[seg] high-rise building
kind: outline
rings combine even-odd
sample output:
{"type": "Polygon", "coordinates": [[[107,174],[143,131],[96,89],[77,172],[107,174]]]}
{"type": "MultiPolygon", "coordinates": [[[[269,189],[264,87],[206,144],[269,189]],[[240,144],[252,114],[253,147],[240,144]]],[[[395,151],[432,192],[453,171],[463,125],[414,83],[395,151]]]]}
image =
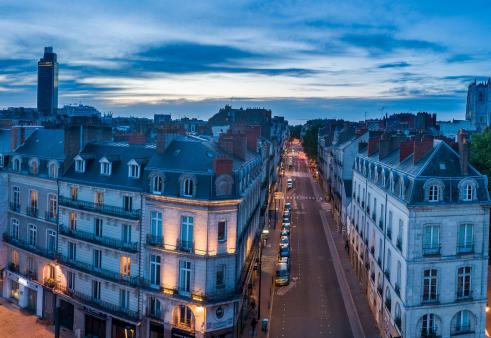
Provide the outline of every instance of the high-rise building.
{"type": "Polygon", "coordinates": [[[482,130],[486,127],[491,125],[491,79],[487,79],[489,81],[478,83],[475,81],[469,85],[467,97],[466,112],[466,120],[469,120],[478,130],[482,130]]]}
{"type": "Polygon", "coordinates": [[[58,70],[57,55],[53,51],[53,47],[45,47],[44,56],[38,61],[38,81],[37,104],[38,111],[49,116],[55,114],[58,106],[58,70]]]}

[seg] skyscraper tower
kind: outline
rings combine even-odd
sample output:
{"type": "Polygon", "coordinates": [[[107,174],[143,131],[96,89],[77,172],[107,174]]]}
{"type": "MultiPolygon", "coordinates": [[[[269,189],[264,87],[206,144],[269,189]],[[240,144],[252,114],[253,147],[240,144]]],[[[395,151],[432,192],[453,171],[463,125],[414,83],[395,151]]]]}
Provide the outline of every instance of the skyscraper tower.
{"type": "Polygon", "coordinates": [[[37,107],[39,112],[46,115],[55,115],[58,107],[58,70],[57,55],[53,51],[53,47],[45,47],[44,56],[38,61],[38,80],[37,103],[37,107]]]}

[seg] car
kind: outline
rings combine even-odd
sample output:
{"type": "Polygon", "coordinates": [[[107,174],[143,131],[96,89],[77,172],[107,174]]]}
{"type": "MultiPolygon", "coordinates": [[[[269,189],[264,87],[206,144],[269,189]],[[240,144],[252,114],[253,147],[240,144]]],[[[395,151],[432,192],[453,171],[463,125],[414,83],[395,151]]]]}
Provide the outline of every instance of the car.
{"type": "Polygon", "coordinates": [[[290,258],[288,257],[280,257],[279,259],[278,257],[278,262],[276,263],[286,263],[289,271],[291,269],[290,258]]]}
{"type": "Polygon", "coordinates": [[[289,229],[282,229],[280,235],[280,236],[284,237],[282,236],[289,236],[290,234],[290,233],[289,229]]]}
{"type": "Polygon", "coordinates": [[[282,236],[280,239],[280,246],[289,246],[289,237],[287,236],[282,236]]]}
{"type": "Polygon", "coordinates": [[[282,225],[282,227],[290,228],[290,222],[283,222],[282,225]]]}
{"type": "Polygon", "coordinates": [[[283,217],[283,223],[290,223],[290,217],[283,217]]]}
{"type": "Polygon", "coordinates": [[[289,189],[293,188],[293,181],[291,177],[290,176],[287,180],[287,188],[289,189]]]}
{"type": "Polygon", "coordinates": [[[290,257],[290,249],[287,245],[287,247],[280,247],[279,252],[279,257],[290,257]]]}
{"type": "Polygon", "coordinates": [[[286,202],[284,207],[286,208],[284,209],[290,211],[292,207],[291,203],[290,202],[286,202]]]}
{"type": "Polygon", "coordinates": [[[285,208],[284,213],[283,211],[283,216],[290,216],[291,213],[290,210],[285,208]]]}
{"type": "Polygon", "coordinates": [[[290,276],[288,265],[287,263],[279,263],[277,264],[276,273],[275,284],[278,286],[284,286],[289,284],[290,276]]]}

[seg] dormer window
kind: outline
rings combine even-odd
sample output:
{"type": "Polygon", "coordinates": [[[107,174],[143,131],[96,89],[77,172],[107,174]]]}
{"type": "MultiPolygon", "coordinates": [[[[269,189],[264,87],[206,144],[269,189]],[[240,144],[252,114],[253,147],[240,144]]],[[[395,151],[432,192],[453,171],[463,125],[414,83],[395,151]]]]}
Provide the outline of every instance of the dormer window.
{"type": "Polygon", "coordinates": [[[460,199],[463,201],[472,201],[476,199],[477,193],[476,195],[477,183],[472,179],[463,179],[458,185],[460,193],[460,199]]]}
{"type": "Polygon", "coordinates": [[[99,161],[100,163],[100,174],[108,176],[111,175],[112,167],[112,163],[109,161],[104,157],[99,161]]]}
{"type": "Polygon", "coordinates": [[[4,157],[1,153],[0,156],[0,167],[4,167],[4,157]]]}
{"type": "Polygon", "coordinates": [[[86,172],[85,171],[85,161],[82,157],[78,156],[76,156],[74,161],[75,163],[75,172],[82,173],[86,172]]]}
{"type": "Polygon", "coordinates": [[[425,200],[428,202],[435,202],[442,201],[443,197],[443,192],[444,186],[443,182],[437,179],[430,179],[424,184],[425,200]]]}
{"type": "Polygon", "coordinates": [[[463,195],[463,200],[468,201],[472,200],[473,198],[473,188],[471,184],[466,184],[464,187],[463,195]]]}
{"type": "Polygon", "coordinates": [[[163,180],[162,176],[157,176],[154,176],[152,180],[152,192],[155,194],[161,194],[163,191],[163,180]]]}
{"type": "Polygon", "coordinates": [[[50,162],[48,166],[48,174],[50,178],[57,178],[58,174],[58,165],[54,162],[50,162]]]}
{"type": "Polygon", "coordinates": [[[428,193],[428,201],[433,202],[435,202],[439,200],[439,190],[437,185],[430,185],[428,193]]]}
{"type": "Polygon", "coordinates": [[[39,174],[38,173],[38,170],[39,164],[37,159],[31,159],[29,163],[29,168],[30,174],[35,175],[39,174]]]}
{"type": "Polygon", "coordinates": [[[191,197],[193,196],[194,190],[194,183],[192,179],[189,178],[184,181],[184,196],[191,197]]]}
{"type": "Polygon", "coordinates": [[[132,161],[128,162],[128,177],[131,178],[139,178],[140,176],[140,165],[134,160],[130,160],[132,161]]]}

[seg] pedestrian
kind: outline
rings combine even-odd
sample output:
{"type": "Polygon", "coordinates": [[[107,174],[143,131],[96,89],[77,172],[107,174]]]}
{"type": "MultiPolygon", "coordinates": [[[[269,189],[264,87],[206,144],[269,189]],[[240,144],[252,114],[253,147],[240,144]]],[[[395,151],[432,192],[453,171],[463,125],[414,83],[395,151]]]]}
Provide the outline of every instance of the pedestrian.
{"type": "Polygon", "coordinates": [[[256,327],[258,322],[256,318],[257,317],[253,317],[251,321],[251,329],[252,327],[251,333],[251,337],[255,337],[256,335],[256,327]]]}

